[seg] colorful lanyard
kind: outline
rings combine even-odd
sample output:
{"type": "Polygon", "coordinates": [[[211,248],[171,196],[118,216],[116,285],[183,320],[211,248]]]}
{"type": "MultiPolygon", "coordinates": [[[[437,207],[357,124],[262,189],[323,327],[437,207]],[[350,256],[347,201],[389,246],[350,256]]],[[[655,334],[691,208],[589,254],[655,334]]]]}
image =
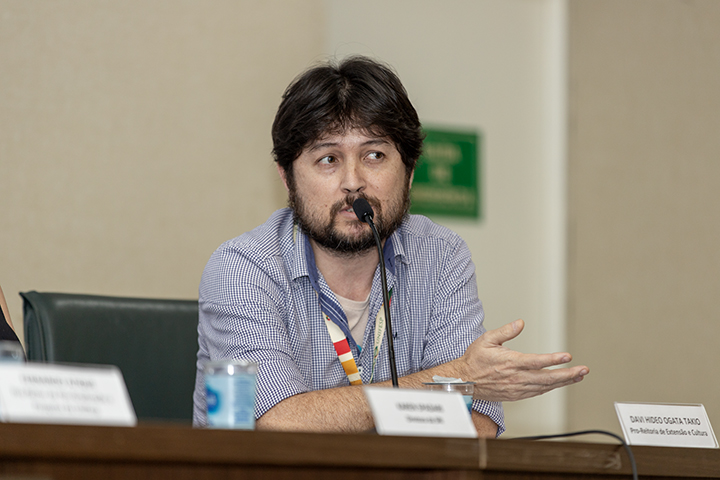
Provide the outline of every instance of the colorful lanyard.
{"type": "MultiPolygon", "coordinates": [[[[348,328],[345,313],[339,305],[322,292],[318,281],[319,273],[315,264],[314,255],[310,241],[305,241],[305,254],[311,283],[318,297],[323,318],[335,350],[351,385],[362,385],[362,380],[348,339],[351,335],[348,328]]],[[[384,309],[381,305],[375,321],[372,368],[369,383],[373,383],[377,360],[385,333],[386,325],[384,309]]],[[[296,244],[298,229],[296,224],[293,233],[293,238],[296,244]]],[[[392,299],[392,287],[388,293],[392,299]]]]}
{"type": "MultiPolygon", "coordinates": [[[[336,352],[351,385],[361,385],[362,381],[360,374],[346,335],[338,325],[323,311],[323,316],[332,342],[336,352]]],[[[386,326],[386,320],[383,306],[382,304],[375,320],[374,339],[373,356],[371,373],[369,383],[373,383],[376,364],[382,342],[384,337],[386,326]]],[[[389,293],[391,300],[392,296],[392,288],[389,293]]]]}

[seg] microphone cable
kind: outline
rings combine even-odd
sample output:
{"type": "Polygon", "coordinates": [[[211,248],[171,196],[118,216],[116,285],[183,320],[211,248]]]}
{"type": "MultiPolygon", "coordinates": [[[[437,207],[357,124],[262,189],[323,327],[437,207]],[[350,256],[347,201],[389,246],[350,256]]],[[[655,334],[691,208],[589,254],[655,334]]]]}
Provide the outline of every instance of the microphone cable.
{"type": "Polygon", "coordinates": [[[632,451],[630,447],[623,438],[611,432],[602,430],[587,430],[581,431],[560,434],[546,435],[522,437],[517,437],[512,439],[519,440],[540,440],[571,437],[575,436],[595,434],[606,435],[614,438],[619,441],[624,448],[629,458],[633,480],[638,480],[638,476],[636,464],[632,451]]]}

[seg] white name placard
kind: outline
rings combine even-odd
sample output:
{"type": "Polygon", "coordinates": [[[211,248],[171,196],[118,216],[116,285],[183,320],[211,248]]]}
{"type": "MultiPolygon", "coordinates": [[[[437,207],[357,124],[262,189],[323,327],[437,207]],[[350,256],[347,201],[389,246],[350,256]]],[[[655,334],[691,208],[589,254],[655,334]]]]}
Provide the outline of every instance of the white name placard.
{"type": "Polygon", "coordinates": [[[25,363],[0,363],[0,420],[5,422],[100,425],[113,426],[135,426],[137,421],[123,378],[118,368],[110,366],[88,367],[25,363]]]}
{"type": "Polygon", "coordinates": [[[467,407],[460,393],[374,387],[365,387],[364,390],[372,411],[377,432],[382,435],[452,437],[477,438],[477,432],[472,421],[467,407]]]}
{"type": "Polygon", "coordinates": [[[630,445],[708,448],[718,448],[718,443],[703,405],[699,404],[671,404],[616,402],[615,407],[626,441],[630,445]]]}

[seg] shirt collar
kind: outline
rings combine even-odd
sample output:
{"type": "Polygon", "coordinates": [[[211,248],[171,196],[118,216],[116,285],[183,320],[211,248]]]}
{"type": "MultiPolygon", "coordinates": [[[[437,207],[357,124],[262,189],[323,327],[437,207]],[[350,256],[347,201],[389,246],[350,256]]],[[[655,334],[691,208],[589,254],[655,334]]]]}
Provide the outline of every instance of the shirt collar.
{"type": "Polygon", "coordinates": [[[312,265],[313,270],[317,270],[315,266],[314,255],[312,258],[312,263],[308,264],[308,257],[306,253],[306,248],[310,247],[309,240],[297,225],[292,225],[291,230],[292,252],[292,261],[290,268],[293,280],[303,277],[310,277],[310,269],[309,265],[312,265]]]}

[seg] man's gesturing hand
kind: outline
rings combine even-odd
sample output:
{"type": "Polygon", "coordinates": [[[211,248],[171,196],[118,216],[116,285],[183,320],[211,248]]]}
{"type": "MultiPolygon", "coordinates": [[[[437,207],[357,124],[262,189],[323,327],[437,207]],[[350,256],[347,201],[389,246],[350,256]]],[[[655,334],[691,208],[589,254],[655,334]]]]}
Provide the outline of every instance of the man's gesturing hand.
{"type": "Polygon", "coordinates": [[[585,366],[551,369],[546,368],[571,362],[572,356],[568,353],[536,354],[525,354],[511,350],[503,346],[504,343],[518,336],[525,326],[523,320],[517,320],[497,329],[486,332],[468,347],[464,355],[456,361],[463,379],[475,382],[474,397],[491,401],[515,401],[539,395],[555,389],[581,381],[590,370],[585,366]]]}

